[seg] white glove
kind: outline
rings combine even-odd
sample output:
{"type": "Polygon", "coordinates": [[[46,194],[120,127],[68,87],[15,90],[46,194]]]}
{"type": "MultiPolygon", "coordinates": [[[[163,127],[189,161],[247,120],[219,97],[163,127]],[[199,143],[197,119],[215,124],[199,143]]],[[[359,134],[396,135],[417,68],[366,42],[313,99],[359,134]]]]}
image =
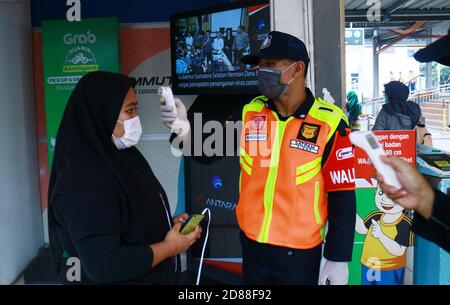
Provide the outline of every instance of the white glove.
{"type": "Polygon", "coordinates": [[[348,279],[349,275],[348,266],[346,262],[335,262],[324,259],[325,263],[319,277],[319,285],[345,285],[348,283],[348,279]]]}
{"type": "Polygon", "coordinates": [[[174,99],[175,103],[175,107],[170,105],[170,106],[165,104],[165,100],[161,96],[160,101],[160,108],[162,120],[165,126],[169,128],[173,132],[179,136],[183,136],[187,135],[190,129],[190,124],[187,118],[187,112],[186,108],[180,99],[176,98],[174,99]]]}

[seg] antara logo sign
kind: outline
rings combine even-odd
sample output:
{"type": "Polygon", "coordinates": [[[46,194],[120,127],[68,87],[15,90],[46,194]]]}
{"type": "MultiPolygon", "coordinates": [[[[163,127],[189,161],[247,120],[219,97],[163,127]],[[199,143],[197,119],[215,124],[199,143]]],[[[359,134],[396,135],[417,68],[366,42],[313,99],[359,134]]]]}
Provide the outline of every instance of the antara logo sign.
{"type": "Polygon", "coordinates": [[[353,168],[351,169],[344,170],[330,171],[330,176],[333,184],[355,183],[355,169],[353,168]]]}
{"type": "Polygon", "coordinates": [[[216,198],[209,198],[204,195],[200,195],[196,197],[195,196],[195,201],[202,206],[208,206],[233,211],[236,209],[236,204],[225,200],[221,200],[216,198]]]}

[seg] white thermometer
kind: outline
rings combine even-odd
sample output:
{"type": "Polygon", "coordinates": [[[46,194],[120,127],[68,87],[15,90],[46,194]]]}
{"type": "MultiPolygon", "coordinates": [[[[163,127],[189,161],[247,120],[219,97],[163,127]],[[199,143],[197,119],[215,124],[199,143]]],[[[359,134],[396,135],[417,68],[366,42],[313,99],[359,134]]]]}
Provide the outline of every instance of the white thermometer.
{"type": "Polygon", "coordinates": [[[172,106],[172,111],[175,117],[177,116],[177,111],[176,109],[174,97],[172,91],[170,87],[160,87],[158,90],[158,95],[164,99],[165,101],[165,105],[170,106],[172,106]]]}

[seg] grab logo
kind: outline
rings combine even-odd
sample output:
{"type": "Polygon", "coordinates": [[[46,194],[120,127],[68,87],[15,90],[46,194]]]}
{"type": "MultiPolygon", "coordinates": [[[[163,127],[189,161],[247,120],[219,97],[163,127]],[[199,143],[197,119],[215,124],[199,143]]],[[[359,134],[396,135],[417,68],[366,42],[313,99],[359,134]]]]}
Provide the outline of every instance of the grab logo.
{"type": "Polygon", "coordinates": [[[85,34],[80,34],[66,33],[63,38],[63,40],[66,45],[81,44],[94,44],[96,41],[96,35],[92,33],[88,30],[85,34]]]}

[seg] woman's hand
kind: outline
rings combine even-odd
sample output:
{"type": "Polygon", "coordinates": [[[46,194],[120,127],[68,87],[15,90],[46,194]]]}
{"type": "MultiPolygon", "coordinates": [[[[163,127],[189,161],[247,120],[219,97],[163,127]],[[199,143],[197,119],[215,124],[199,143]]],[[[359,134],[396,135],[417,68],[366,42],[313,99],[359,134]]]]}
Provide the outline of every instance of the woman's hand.
{"type": "Polygon", "coordinates": [[[200,239],[202,231],[201,226],[197,225],[194,231],[186,235],[182,235],[179,231],[180,231],[181,223],[176,223],[172,228],[166,235],[164,242],[170,247],[172,256],[174,256],[186,251],[188,249],[199,239],[200,239]]]}
{"type": "MultiPolygon", "coordinates": [[[[166,259],[177,255],[180,253],[185,251],[197,241],[201,236],[202,231],[201,227],[197,225],[194,231],[187,235],[182,235],[179,231],[181,226],[181,222],[174,220],[175,224],[172,228],[166,235],[164,241],[156,243],[149,245],[149,246],[153,253],[152,267],[154,267],[166,259]]],[[[180,217],[186,215],[180,215],[178,220],[181,220],[180,217]]]]}

